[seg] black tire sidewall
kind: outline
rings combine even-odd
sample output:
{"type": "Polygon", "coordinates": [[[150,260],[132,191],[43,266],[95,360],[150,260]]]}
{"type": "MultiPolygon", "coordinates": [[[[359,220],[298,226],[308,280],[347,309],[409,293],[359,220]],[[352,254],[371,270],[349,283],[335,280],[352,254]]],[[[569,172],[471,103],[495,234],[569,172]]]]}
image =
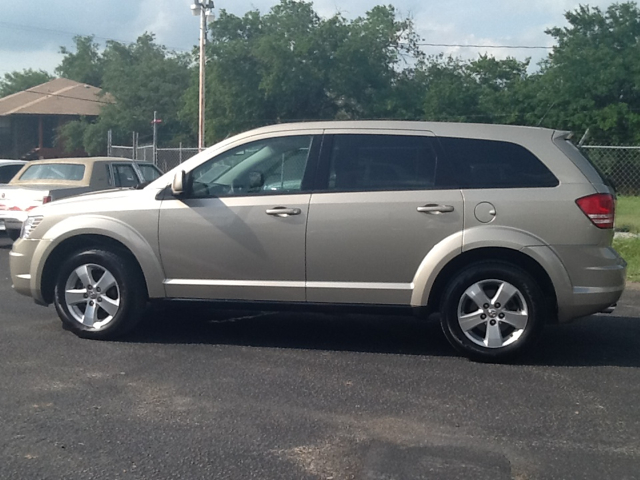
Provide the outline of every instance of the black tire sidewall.
{"type": "Polygon", "coordinates": [[[73,253],[62,265],[55,284],[54,301],[56,310],[65,328],[84,338],[101,339],[108,339],[117,337],[125,333],[135,326],[142,312],[144,301],[138,273],[127,263],[127,259],[107,250],[93,249],[73,253]],[[110,323],[100,330],[94,330],[80,323],[73,318],[64,299],[64,294],[67,280],[73,271],[78,267],[87,264],[95,264],[105,268],[113,275],[117,282],[120,296],[120,308],[110,323]]]}
{"type": "Polygon", "coordinates": [[[460,352],[474,360],[483,361],[509,361],[528,350],[538,340],[544,326],[546,308],[543,295],[535,280],[524,270],[508,263],[492,262],[486,262],[473,265],[458,273],[450,282],[445,290],[441,305],[441,322],[444,333],[451,344],[460,352]],[[527,326],[521,336],[515,343],[499,348],[488,348],[477,345],[464,334],[458,322],[457,313],[459,302],[466,289],[475,283],[489,279],[494,279],[508,282],[518,289],[526,302],[529,315],[527,326]]]}

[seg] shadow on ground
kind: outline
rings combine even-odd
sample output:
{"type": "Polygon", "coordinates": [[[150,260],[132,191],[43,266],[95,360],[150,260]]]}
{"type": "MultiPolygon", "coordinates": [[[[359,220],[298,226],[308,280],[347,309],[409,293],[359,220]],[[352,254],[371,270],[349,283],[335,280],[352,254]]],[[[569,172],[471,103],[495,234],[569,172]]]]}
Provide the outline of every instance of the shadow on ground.
{"type": "MultiPolygon", "coordinates": [[[[126,342],[181,344],[223,344],[262,347],[344,351],[449,357],[458,355],[447,342],[436,320],[424,321],[409,317],[370,315],[348,315],[305,313],[233,312],[203,308],[167,306],[162,309],[150,312],[136,330],[126,338],[126,342]]],[[[546,327],[541,341],[531,352],[516,362],[521,364],[559,366],[615,366],[640,367],[640,318],[606,315],[595,315],[567,325],[554,325],[546,327]]]]}

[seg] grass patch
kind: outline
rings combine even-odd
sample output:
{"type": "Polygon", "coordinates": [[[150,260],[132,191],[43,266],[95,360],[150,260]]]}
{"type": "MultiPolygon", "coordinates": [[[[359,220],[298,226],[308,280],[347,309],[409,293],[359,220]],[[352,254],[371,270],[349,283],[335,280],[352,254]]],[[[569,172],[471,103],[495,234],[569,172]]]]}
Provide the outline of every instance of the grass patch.
{"type": "Polygon", "coordinates": [[[616,231],[636,233],[634,234],[640,234],[640,197],[624,196],[626,197],[618,197],[616,208],[616,223],[615,225],[616,231]]]}
{"type": "Polygon", "coordinates": [[[613,246],[628,263],[627,274],[627,281],[632,282],[640,282],[640,238],[615,238],[613,242],[613,246]]]}

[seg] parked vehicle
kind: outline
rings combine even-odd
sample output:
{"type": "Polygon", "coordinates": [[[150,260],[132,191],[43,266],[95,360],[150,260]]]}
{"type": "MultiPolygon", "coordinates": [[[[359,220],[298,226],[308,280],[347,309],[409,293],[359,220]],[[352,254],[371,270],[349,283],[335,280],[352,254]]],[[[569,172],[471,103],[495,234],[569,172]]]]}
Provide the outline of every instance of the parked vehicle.
{"type": "Polygon", "coordinates": [[[10,237],[14,240],[18,238],[24,221],[31,210],[43,204],[62,198],[87,192],[115,188],[133,187],[142,183],[152,181],[159,177],[162,173],[155,165],[121,158],[102,157],[92,158],[73,158],[32,161],[22,167],[16,175],[5,185],[0,186],[0,219],[10,237]]]}
{"type": "MultiPolygon", "coordinates": [[[[12,160],[0,159],[0,185],[8,183],[22,167],[27,162],[22,160],[12,160]]],[[[0,219],[0,231],[5,231],[5,227],[4,220],[0,219]]]]}
{"type": "Polygon", "coordinates": [[[30,212],[9,260],[15,291],[33,297],[40,305],[54,303],[64,326],[83,338],[106,339],[125,333],[135,325],[149,300],[183,299],[221,302],[225,307],[284,308],[412,312],[424,317],[439,311],[444,334],[457,350],[477,360],[508,360],[536,343],[546,323],[564,322],[612,308],[625,287],[626,263],[612,247],[615,200],[612,190],[594,168],[569,141],[570,133],[539,128],[492,125],[364,121],[287,124],[257,129],[228,139],[202,152],[141,190],[118,191],[81,196],[44,205],[30,212]]]}

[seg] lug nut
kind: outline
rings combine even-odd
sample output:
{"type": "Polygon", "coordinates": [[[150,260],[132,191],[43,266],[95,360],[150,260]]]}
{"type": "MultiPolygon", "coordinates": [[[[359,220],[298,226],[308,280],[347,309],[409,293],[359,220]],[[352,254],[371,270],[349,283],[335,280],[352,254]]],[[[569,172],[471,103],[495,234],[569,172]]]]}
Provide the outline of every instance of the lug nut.
{"type": "Polygon", "coordinates": [[[99,287],[95,290],[97,290],[97,292],[101,292],[101,289],[99,287]]]}
{"type": "Polygon", "coordinates": [[[501,306],[501,304],[500,303],[496,303],[495,306],[496,308],[500,308],[501,306]]]}
{"type": "Polygon", "coordinates": [[[102,297],[98,297],[97,300],[98,302],[102,302],[102,297]]]}
{"type": "Polygon", "coordinates": [[[483,308],[487,309],[487,307],[488,309],[490,305],[487,303],[486,302],[483,306],[483,308]]]}
{"type": "Polygon", "coordinates": [[[84,298],[88,298],[88,294],[85,293],[83,296],[84,298]]]}
{"type": "Polygon", "coordinates": [[[494,320],[492,319],[489,323],[491,324],[489,325],[495,326],[496,324],[496,320],[494,320]]]}
{"type": "Polygon", "coordinates": [[[480,318],[484,320],[485,318],[486,320],[486,314],[482,314],[481,313],[480,318]]]}
{"type": "Polygon", "coordinates": [[[499,316],[500,320],[501,319],[505,318],[505,314],[504,313],[500,313],[499,316]]]}
{"type": "Polygon", "coordinates": [[[92,288],[92,285],[88,285],[87,288],[87,290],[92,290],[93,286],[92,288]]]}
{"type": "Polygon", "coordinates": [[[93,306],[94,304],[93,300],[92,302],[91,300],[89,303],[90,306],[93,306]]]}

